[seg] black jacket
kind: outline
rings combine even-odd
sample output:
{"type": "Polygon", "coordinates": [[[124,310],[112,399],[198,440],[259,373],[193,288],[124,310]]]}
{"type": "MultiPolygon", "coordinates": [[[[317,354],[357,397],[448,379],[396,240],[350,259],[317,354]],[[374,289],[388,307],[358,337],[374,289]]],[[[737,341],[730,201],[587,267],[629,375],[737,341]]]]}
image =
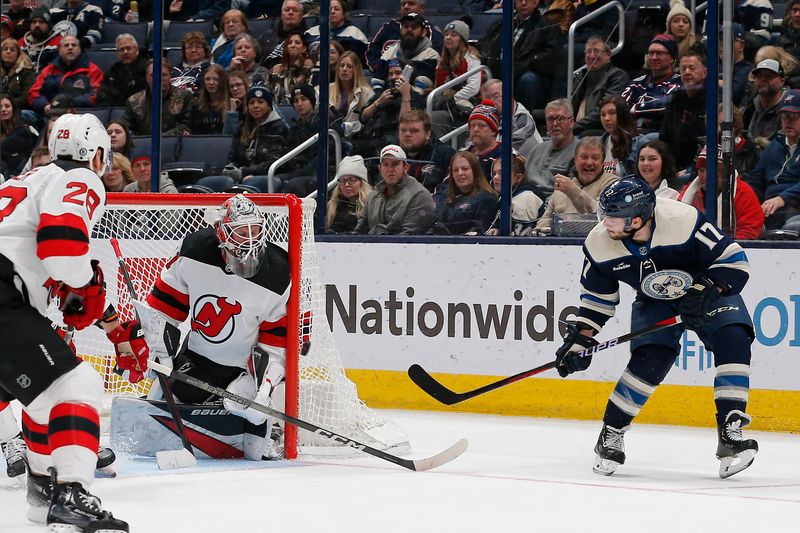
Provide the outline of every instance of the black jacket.
{"type": "Polygon", "coordinates": [[[620,95],[630,81],[628,74],[623,70],[609,63],[599,71],[591,73],[585,67],[578,70],[573,79],[574,93],[572,97],[572,104],[576,114],[582,102],[585,98],[584,116],[575,122],[573,133],[577,135],[587,130],[603,129],[600,120],[599,102],[605,97],[611,95],[620,95]],[[590,82],[594,84],[589,87],[590,82]]]}
{"type": "Polygon", "coordinates": [[[241,139],[241,133],[233,139],[229,160],[242,169],[242,176],[255,175],[267,175],[269,167],[273,163],[287,152],[287,143],[286,139],[288,132],[286,127],[274,109],[265,122],[258,126],[250,142],[243,143],[241,139]]]}
{"type": "Polygon", "coordinates": [[[110,107],[124,107],[129,97],[147,87],[145,67],[148,60],[141,52],[136,60],[128,66],[119,61],[113,64],[104,78],[99,91],[98,103],[110,107]]]}
{"type": "Polygon", "coordinates": [[[416,154],[406,153],[409,160],[409,167],[408,174],[416,178],[429,191],[433,193],[449,172],[450,161],[455,152],[449,145],[440,142],[432,139],[416,154]]]}
{"type": "Polygon", "coordinates": [[[676,164],[679,169],[685,169],[694,162],[700,145],[698,138],[705,136],[705,122],[706,114],[705,89],[701,90],[692,96],[687,95],[685,88],[681,87],[674,94],[666,109],[658,138],[671,147],[676,164]]]}

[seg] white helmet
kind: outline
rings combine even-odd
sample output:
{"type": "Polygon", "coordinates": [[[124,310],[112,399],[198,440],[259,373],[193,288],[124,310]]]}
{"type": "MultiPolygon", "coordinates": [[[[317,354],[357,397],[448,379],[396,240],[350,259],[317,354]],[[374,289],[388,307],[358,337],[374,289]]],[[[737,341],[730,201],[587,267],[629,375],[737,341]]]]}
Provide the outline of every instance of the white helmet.
{"type": "Polygon", "coordinates": [[[110,163],[112,158],[111,141],[104,126],[97,117],[91,114],[64,114],[57,119],[49,138],[48,147],[52,159],[66,159],[89,162],[93,160],[98,149],[102,149],[105,162],[105,168],[95,171],[101,176],[111,167],[110,163]]]}
{"type": "Polygon", "coordinates": [[[220,209],[219,217],[215,224],[216,234],[220,244],[228,271],[244,278],[250,278],[257,272],[266,249],[267,237],[266,221],[264,215],[254,203],[242,195],[238,194],[224,202],[220,209]]]}

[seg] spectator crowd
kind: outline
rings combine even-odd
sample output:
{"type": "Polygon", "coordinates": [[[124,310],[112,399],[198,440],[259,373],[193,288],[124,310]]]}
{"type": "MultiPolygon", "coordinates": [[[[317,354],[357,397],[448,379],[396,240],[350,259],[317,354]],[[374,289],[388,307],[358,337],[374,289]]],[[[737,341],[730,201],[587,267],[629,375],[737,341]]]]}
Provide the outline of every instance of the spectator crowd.
{"type": "MultiPolygon", "coordinates": [[[[660,16],[637,17],[637,0],[627,4],[634,35],[615,56],[617,13],[613,9],[576,28],[574,50],[567,47],[570,25],[611,0],[513,0],[513,73],[502,70],[500,1],[488,0],[398,0],[395,13],[378,12],[364,0],[331,0],[329,65],[320,65],[319,4],[311,0],[209,0],[164,2],[164,45],[160,72],[155,72],[147,22],[152,20],[151,2],[123,0],[9,0],[0,19],[0,174],[7,180],[49,161],[47,140],[54,118],[66,112],[102,115],[112,139],[113,167],[103,179],[108,191],[150,191],[151,162],[146,138],[152,134],[153,80],[161,79],[161,134],[166,137],[209,136],[208,151],[224,151],[221,163],[186,172],[186,165],[161,166],[160,192],[232,191],[310,193],[317,188],[317,150],[307,141],[318,132],[320,112],[326,112],[341,146],[341,162],[330,161],[327,233],[465,235],[499,235],[501,146],[512,143],[511,234],[523,236],[559,234],[559,220],[591,220],[602,188],[631,173],[644,179],[659,196],[705,209],[707,154],[717,153],[720,195],[726,168],[721,150],[705,144],[708,64],[706,35],[717,37],[717,29],[701,32],[704,16],[694,17],[682,0],[670,0],[657,7],[660,16]],[[503,105],[511,107],[512,139],[500,138],[503,105]],[[322,67],[329,72],[328,102],[319,99],[322,67]],[[502,83],[513,83],[511,102],[502,100],[502,83]],[[572,52],[577,70],[568,74],[566,66],[572,52]]],[[[736,2],[732,39],[733,161],[729,183],[732,190],[731,234],[738,239],[758,239],[776,230],[800,229],[800,70],[800,0],[789,0],[781,21],[769,0],[736,2]]]]}

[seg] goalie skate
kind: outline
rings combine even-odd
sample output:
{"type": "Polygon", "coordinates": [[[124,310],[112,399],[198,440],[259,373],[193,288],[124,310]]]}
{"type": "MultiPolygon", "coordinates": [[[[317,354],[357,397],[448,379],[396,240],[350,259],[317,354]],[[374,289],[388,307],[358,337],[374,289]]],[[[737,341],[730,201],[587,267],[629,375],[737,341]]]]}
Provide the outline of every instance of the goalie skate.
{"type": "Polygon", "coordinates": [[[741,411],[735,410],[729,413],[723,422],[718,413],[718,445],[716,455],[720,462],[719,476],[724,479],[729,477],[749,467],[753,462],[758,449],[758,443],[753,439],[743,439],[742,428],[747,426],[751,421],[751,417],[741,411]]]}
{"type": "Polygon", "coordinates": [[[624,439],[624,434],[630,426],[621,429],[617,429],[604,424],[594,450],[597,454],[593,468],[594,472],[602,475],[611,476],[619,466],[625,463],[624,439]]]}

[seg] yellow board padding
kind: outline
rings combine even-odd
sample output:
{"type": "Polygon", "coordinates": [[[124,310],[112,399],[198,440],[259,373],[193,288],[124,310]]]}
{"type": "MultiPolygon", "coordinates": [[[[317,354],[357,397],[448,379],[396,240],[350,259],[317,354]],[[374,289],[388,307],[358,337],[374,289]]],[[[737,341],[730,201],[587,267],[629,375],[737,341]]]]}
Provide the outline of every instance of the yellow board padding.
{"type": "MultiPolygon", "coordinates": [[[[373,408],[449,411],[570,419],[601,420],[608,400],[616,383],[567,379],[529,378],[452,406],[441,404],[422,391],[401,371],[346,369],[346,375],[357,385],[359,397],[373,408]]],[[[713,385],[706,386],[660,385],[635,420],[644,423],[708,427],[715,427],[715,407],[713,399],[713,385]]],[[[747,411],[753,416],[752,429],[775,431],[800,432],[800,391],[788,391],[755,389],[750,391],[750,399],[747,411]]],[[[458,392],[471,390],[503,378],[496,376],[445,374],[431,374],[438,380],[452,390],[458,392]]]]}

